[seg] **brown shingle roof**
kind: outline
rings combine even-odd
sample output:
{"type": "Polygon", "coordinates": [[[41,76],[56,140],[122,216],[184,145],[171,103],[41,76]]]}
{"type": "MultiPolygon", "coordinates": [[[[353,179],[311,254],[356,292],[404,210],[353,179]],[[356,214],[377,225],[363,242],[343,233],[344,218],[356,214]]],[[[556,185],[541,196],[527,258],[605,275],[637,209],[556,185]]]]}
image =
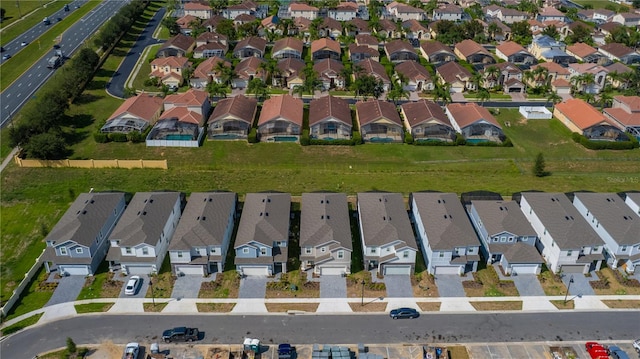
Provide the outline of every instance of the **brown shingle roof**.
{"type": "Polygon", "coordinates": [[[316,73],[320,75],[326,72],[334,72],[339,75],[344,67],[342,63],[336,60],[332,59],[324,59],[314,64],[313,68],[316,73]]]}
{"type": "Polygon", "coordinates": [[[167,40],[162,46],[160,50],[171,47],[175,47],[187,52],[191,46],[195,43],[195,39],[189,36],[183,34],[179,34],[167,40]]]}
{"type": "Polygon", "coordinates": [[[384,82],[389,83],[390,80],[383,65],[376,61],[369,58],[359,62],[357,65],[363,70],[356,74],[356,76],[367,75],[371,75],[375,76],[379,78],[384,82]]]}
{"type": "Polygon", "coordinates": [[[378,46],[379,42],[375,37],[369,34],[357,34],[355,38],[355,43],[359,45],[365,45],[378,46]]]}
{"type": "Polygon", "coordinates": [[[137,96],[131,97],[125,100],[111,116],[108,121],[120,116],[125,113],[129,113],[147,121],[151,120],[152,116],[163,106],[163,100],[161,97],[151,96],[143,93],[137,96]]]}
{"type": "Polygon", "coordinates": [[[340,44],[336,41],[332,40],[328,38],[323,38],[313,41],[311,44],[311,52],[312,54],[319,50],[326,48],[330,50],[339,54],[341,53],[340,44]]]}
{"type": "Polygon", "coordinates": [[[204,41],[209,42],[226,42],[228,38],[224,35],[213,32],[209,32],[208,31],[204,32],[198,36],[196,41],[200,42],[204,41]]]}
{"type": "Polygon", "coordinates": [[[472,74],[465,68],[456,62],[450,61],[441,66],[436,69],[436,71],[444,81],[448,83],[452,83],[461,80],[459,79],[470,78],[472,74]]]}
{"type": "Polygon", "coordinates": [[[302,55],[304,45],[302,41],[296,38],[291,37],[287,37],[276,41],[273,46],[272,53],[275,53],[284,49],[289,48],[298,51],[302,55]]]}
{"type": "Polygon", "coordinates": [[[406,119],[410,126],[413,127],[429,121],[435,121],[452,128],[450,121],[441,107],[433,101],[423,99],[416,102],[407,102],[401,106],[406,119]]]}
{"type": "Polygon", "coordinates": [[[491,115],[487,109],[474,103],[457,103],[453,104],[449,104],[447,107],[453,118],[460,128],[462,129],[479,121],[483,120],[501,129],[500,125],[495,118],[491,115]]]}
{"type": "Polygon", "coordinates": [[[569,70],[554,62],[544,62],[537,65],[532,66],[530,70],[534,70],[539,67],[543,67],[547,69],[549,73],[555,73],[559,75],[570,75],[570,74],[569,70]]]}
{"type": "Polygon", "coordinates": [[[599,29],[607,32],[610,33],[616,29],[622,26],[621,24],[614,22],[608,22],[598,26],[599,29]]]}
{"type": "Polygon", "coordinates": [[[606,51],[611,54],[619,58],[634,52],[634,50],[621,43],[610,43],[600,47],[600,49],[606,51]]]}
{"type": "Polygon", "coordinates": [[[381,118],[385,118],[395,123],[400,126],[402,126],[402,122],[394,104],[389,102],[377,100],[371,100],[364,102],[361,101],[356,103],[356,109],[360,127],[365,125],[381,118]]]}
{"type": "Polygon", "coordinates": [[[251,125],[253,122],[257,109],[257,100],[253,98],[248,98],[243,95],[238,95],[233,97],[220,100],[208,120],[208,124],[220,119],[223,117],[232,116],[251,125]]]}
{"type": "Polygon", "coordinates": [[[379,25],[382,30],[389,31],[394,31],[396,30],[396,26],[395,23],[388,19],[383,19],[379,21],[379,25]]]}
{"type": "Polygon", "coordinates": [[[258,37],[249,37],[244,39],[239,42],[238,43],[234,49],[234,53],[235,52],[245,47],[249,46],[257,49],[264,53],[266,46],[266,40],[258,37]]]}
{"type": "Polygon", "coordinates": [[[449,46],[445,45],[438,41],[429,41],[425,42],[422,42],[420,46],[421,46],[422,50],[429,56],[438,52],[443,52],[441,51],[447,52],[454,56],[456,56],[455,55],[449,46]]]}
{"type": "Polygon", "coordinates": [[[257,77],[262,77],[263,73],[263,70],[259,69],[260,64],[264,62],[261,58],[253,57],[249,57],[244,59],[236,66],[234,71],[240,78],[245,79],[249,79],[251,75],[257,74],[257,77]]]}
{"type": "Polygon", "coordinates": [[[360,18],[355,18],[350,21],[350,23],[351,23],[355,26],[359,33],[360,32],[366,32],[370,31],[369,25],[368,22],[360,18]]]}
{"type": "Polygon", "coordinates": [[[321,25],[322,28],[328,28],[332,30],[337,30],[341,32],[342,32],[342,26],[340,22],[332,18],[328,17],[325,17],[321,25]]]}
{"type": "Polygon", "coordinates": [[[577,56],[583,58],[587,56],[596,52],[598,51],[594,48],[584,43],[576,43],[572,45],[571,45],[566,48],[567,51],[572,53],[577,56]]]}
{"type": "Polygon", "coordinates": [[[302,126],[303,120],[303,102],[299,99],[294,98],[290,95],[286,94],[281,96],[275,96],[265,101],[263,105],[259,120],[258,125],[262,125],[277,118],[283,118],[298,125],[302,126]]]}
{"type": "Polygon", "coordinates": [[[309,127],[328,118],[332,117],[351,127],[352,125],[351,112],[348,104],[345,100],[331,96],[327,96],[311,101],[309,109],[309,127]]]}
{"type": "Polygon", "coordinates": [[[580,129],[584,130],[595,125],[605,122],[609,123],[605,116],[592,106],[581,99],[569,99],[556,105],[555,109],[560,112],[580,129]]]}
{"type": "Polygon", "coordinates": [[[511,41],[506,41],[496,47],[496,50],[500,51],[503,54],[507,57],[520,52],[526,52],[526,50],[519,44],[515,42],[511,41]]]}
{"type": "Polygon", "coordinates": [[[207,78],[210,74],[214,72],[216,68],[218,63],[223,63],[225,67],[231,67],[231,64],[227,61],[219,57],[215,56],[214,57],[208,58],[204,61],[198,65],[193,74],[193,78],[207,78]]]}
{"type": "Polygon", "coordinates": [[[455,47],[464,57],[468,57],[475,54],[480,53],[485,54],[491,56],[491,54],[482,46],[472,40],[468,39],[460,42],[455,45],[455,47]]]}
{"type": "Polygon", "coordinates": [[[349,45],[349,51],[350,55],[352,55],[356,53],[363,53],[367,54],[371,57],[378,57],[380,53],[376,50],[371,48],[371,47],[364,45],[358,45],[354,43],[353,43],[349,45]]]}
{"type": "Polygon", "coordinates": [[[415,52],[413,46],[409,43],[405,41],[401,40],[392,40],[394,41],[387,42],[385,45],[385,50],[388,54],[392,54],[399,51],[415,52]]]}
{"type": "Polygon", "coordinates": [[[395,66],[395,72],[402,74],[406,77],[411,80],[424,80],[429,81],[431,78],[430,74],[427,69],[416,61],[405,61],[395,66]]]}

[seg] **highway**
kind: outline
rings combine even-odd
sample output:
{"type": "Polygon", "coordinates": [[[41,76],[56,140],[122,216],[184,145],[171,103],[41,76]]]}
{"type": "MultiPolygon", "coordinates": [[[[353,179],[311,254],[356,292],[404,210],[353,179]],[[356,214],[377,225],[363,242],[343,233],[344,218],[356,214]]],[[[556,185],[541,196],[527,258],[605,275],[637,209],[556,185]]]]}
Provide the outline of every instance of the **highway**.
{"type": "Polygon", "coordinates": [[[8,337],[0,343],[2,357],[31,359],[37,354],[64,346],[66,338],[70,337],[78,344],[95,344],[109,341],[118,344],[136,341],[144,345],[158,341],[163,330],[177,326],[197,327],[205,333],[201,344],[227,343],[239,343],[245,337],[259,338],[264,343],[288,342],[297,344],[404,343],[484,343],[507,342],[605,340],[633,340],[640,336],[640,311],[609,311],[602,312],[500,313],[448,314],[444,313],[424,314],[420,318],[411,320],[392,320],[387,314],[371,315],[258,315],[253,316],[233,315],[209,315],[202,313],[195,315],[164,315],[150,314],[112,315],[106,314],[86,315],[35,326],[8,337]]]}
{"type": "MultiPolygon", "coordinates": [[[[18,110],[22,107],[55,71],[47,68],[47,60],[55,53],[53,48],[46,55],[36,61],[27,71],[0,94],[0,127],[5,127],[18,110]]],[[[70,57],[80,46],[91,35],[107,20],[117,12],[128,0],[111,0],[103,2],[63,33],[60,49],[64,52],[65,56],[70,57]]],[[[6,52],[14,53],[15,45],[20,46],[20,41],[29,41],[22,36],[33,36],[35,42],[36,35],[23,35],[11,42],[11,50],[5,46],[6,52]]],[[[38,28],[42,32],[46,31],[43,24],[39,24],[33,28],[38,28]]],[[[30,34],[33,29],[25,34],[30,34]]],[[[50,26],[54,26],[53,22],[50,26]]]]}

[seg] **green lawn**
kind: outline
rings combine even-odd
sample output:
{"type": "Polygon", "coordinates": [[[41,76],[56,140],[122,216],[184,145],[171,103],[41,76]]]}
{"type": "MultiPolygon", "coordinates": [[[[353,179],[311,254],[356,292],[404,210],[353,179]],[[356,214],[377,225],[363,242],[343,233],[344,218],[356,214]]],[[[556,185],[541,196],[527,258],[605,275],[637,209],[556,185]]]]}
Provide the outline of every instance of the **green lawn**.
{"type": "Polygon", "coordinates": [[[141,65],[138,73],[133,81],[133,88],[137,90],[143,90],[149,92],[157,92],[160,90],[156,87],[150,86],[145,86],[144,82],[149,79],[149,75],[151,71],[151,67],[150,62],[154,59],[156,54],[158,50],[163,44],[155,44],[157,45],[152,45],[147,48],[146,56],[141,65]]]}
{"type": "Polygon", "coordinates": [[[115,304],[113,303],[89,303],[87,304],[83,304],[75,305],[75,308],[78,314],[98,312],[106,312],[115,304]]]}
{"type": "Polygon", "coordinates": [[[50,1],[38,1],[34,0],[26,1],[25,0],[13,1],[3,1],[2,8],[6,11],[4,20],[0,24],[0,29],[2,29],[2,37],[0,40],[0,44],[3,45],[9,42],[19,35],[27,31],[35,25],[41,24],[44,17],[49,16],[63,7],[65,3],[70,3],[70,0],[56,1],[50,4],[47,4],[50,1]],[[44,7],[45,4],[48,6],[44,7]]]}
{"type": "Polygon", "coordinates": [[[14,333],[34,324],[38,322],[43,313],[39,313],[22,320],[16,323],[1,329],[1,335],[4,336],[14,333]]]}
{"type": "Polygon", "coordinates": [[[608,5],[612,4],[618,6],[622,6],[607,0],[572,0],[575,2],[582,5],[590,5],[595,9],[604,8],[608,5]]]}
{"type": "MultiPolygon", "coordinates": [[[[50,30],[46,32],[40,37],[29,44],[18,53],[12,54],[12,58],[5,62],[0,67],[0,91],[4,91],[8,86],[20,76],[41,57],[50,52],[55,41],[58,36],[67,36],[64,32],[86,14],[98,5],[101,2],[95,1],[91,1],[78,9],[73,11],[60,22],[52,22],[50,26],[50,30]]],[[[4,30],[2,36],[3,40],[5,36],[4,30]]],[[[57,4],[61,7],[63,3],[57,4]]],[[[44,16],[40,16],[41,21],[44,16]]]]}
{"type": "Polygon", "coordinates": [[[38,309],[42,308],[50,299],[53,293],[53,288],[40,288],[40,283],[46,279],[48,275],[45,270],[43,265],[28,287],[22,294],[20,298],[9,312],[5,319],[9,320],[38,309]]]}

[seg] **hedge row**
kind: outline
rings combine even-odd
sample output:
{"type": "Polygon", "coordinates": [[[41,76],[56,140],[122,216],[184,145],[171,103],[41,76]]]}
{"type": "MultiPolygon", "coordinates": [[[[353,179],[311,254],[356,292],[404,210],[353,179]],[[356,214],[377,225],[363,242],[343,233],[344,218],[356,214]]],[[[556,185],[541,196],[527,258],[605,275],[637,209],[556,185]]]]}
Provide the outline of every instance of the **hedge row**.
{"type": "Polygon", "coordinates": [[[144,142],[148,131],[144,133],[135,132],[126,133],[110,133],[108,134],[100,132],[94,133],[94,139],[97,143],[120,142],[128,142],[137,143],[144,142]]]}
{"type": "Polygon", "coordinates": [[[626,150],[640,147],[638,141],[634,136],[627,134],[628,141],[598,141],[590,140],[583,135],[573,132],[572,137],[573,141],[580,144],[589,149],[594,150],[612,149],[613,150],[626,150]]]}

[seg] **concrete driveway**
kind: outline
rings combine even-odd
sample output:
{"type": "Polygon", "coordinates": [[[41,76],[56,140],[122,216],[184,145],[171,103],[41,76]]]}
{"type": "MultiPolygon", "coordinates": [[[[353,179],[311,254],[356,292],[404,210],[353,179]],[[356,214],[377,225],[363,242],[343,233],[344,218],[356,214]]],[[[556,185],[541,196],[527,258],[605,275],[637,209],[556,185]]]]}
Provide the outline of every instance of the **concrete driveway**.
{"type": "Polygon", "coordinates": [[[466,295],[463,287],[462,282],[466,280],[471,280],[474,278],[463,277],[453,274],[447,274],[445,275],[442,274],[434,276],[435,280],[439,293],[440,297],[465,297],[466,295]]]}
{"type": "Polygon", "coordinates": [[[241,279],[239,289],[239,293],[238,297],[241,299],[254,298],[264,298],[266,294],[266,285],[269,280],[269,278],[265,276],[248,276],[241,279]]]}
{"type": "Polygon", "coordinates": [[[200,275],[186,275],[177,277],[174,286],[171,297],[176,299],[189,298],[197,298],[201,287],[201,283],[207,281],[215,281],[215,273],[212,277],[206,278],[200,275]]]}
{"type": "Polygon", "coordinates": [[[79,276],[69,276],[63,277],[58,280],[58,285],[49,301],[45,305],[44,307],[67,302],[72,302],[76,300],[78,296],[86,281],[86,277],[78,275],[79,276]]]}
{"type": "Polygon", "coordinates": [[[562,280],[565,285],[569,290],[569,295],[573,296],[584,295],[595,295],[595,293],[589,282],[599,280],[599,278],[595,272],[591,272],[591,277],[587,277],[581,273],[564,274],[562,280]],[[573,282],[570,283],[571,278],[573,278],[573,282]]]}
{"type": "Polygon", "coordinates": [[[413,291],[411,285],[411,280],[409,275],[385,275],[384,282],[386,286],[386,296],[389,298],[408,298],[413,297],[413,291]]]}
{"type": "Polygon", "coordinates": [[[339,275],[322,275],[318,280],[320,283],[320,298],[346,298],[347,294],[346,279],[339,275]]]}
{"type": "Polygon", "coordinates": [[[145,298],[149,287],[149,277],[142,275],[138,276],[141,278],[141,284],[139,284],[138,289],[134,295],[127,295],[124,293],[127,283],[132,276],[132,275],[125,277],[121,277],[123,284],[120,293],[120,298],[145,298]]]}
{"type": "Polygon", "coordinates": [[[536,275],[532,274],[519,274],[510,276],[509,279],[513,281],[521,297],[522,296],[544,296],[545,294],[538,279],[536,275]]]}

